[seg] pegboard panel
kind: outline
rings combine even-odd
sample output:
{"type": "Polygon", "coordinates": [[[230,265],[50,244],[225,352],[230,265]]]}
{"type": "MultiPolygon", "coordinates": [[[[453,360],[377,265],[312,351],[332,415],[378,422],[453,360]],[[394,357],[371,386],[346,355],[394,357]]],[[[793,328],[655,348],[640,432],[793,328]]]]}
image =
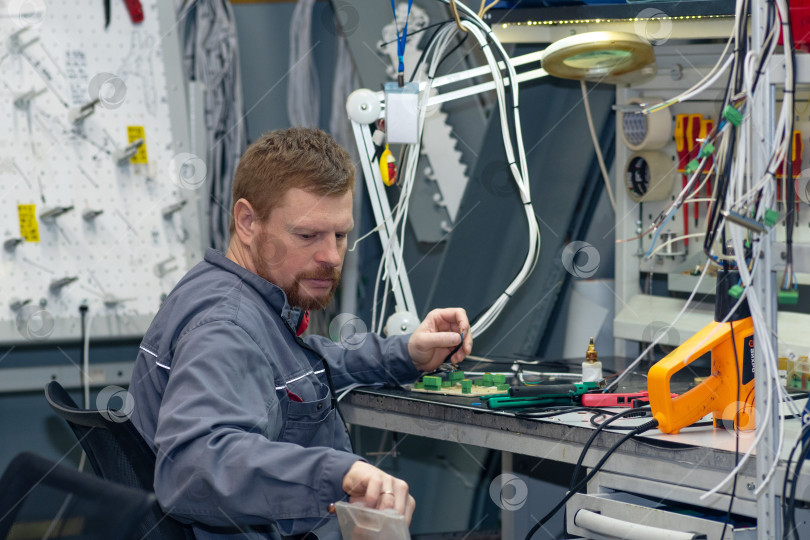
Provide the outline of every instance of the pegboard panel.
{"type": "Polygon", "coordinates": [[[59,2],[0,0],[0,132],[0,230],[3,246],[0,258],[0,341],[8,343],[80,338],[79,307],[85,302],[93,319],[92,337],[137,337],[143,333],[166,295],[186,270],[202,256],[201,204],[205,181],[205,162],[191,153],[185,92],[176,23],[171,1],[143,0],[143,21],[134,25],[124,2],[112,2],[109,27],[105,28],[104,3],[94,0],[59,2]]]}
{"type": "MultiPolygon", "coordinates": [[[[617,154],[617,187],[625,201],[625,209],[619,223],[623,236],[617,235],[617,239],[635,237],[638,231],[647,231],[653,222],[675,199],[682,189],[684,175],[678,171],[679,157],[675,139],[676,115],[699,115],[704,119],[710,119],[717,125],[727,76],[721,76],[712,88],[700,95],[698,99],[675,105],[668,109],[671,119],[669,140],[663,147],[648,150],[634,151],[617,135],[620,150],[617,154]],[[633,201],[628,190],[628,181],[632,174],[631,160],[636,156],[653,157],[649,161],[655,165],[651,183],[665,182],[673,186],[664,197],[653,200],[633,201]]],[[[641,86],[619,90],[617,102],[619,106],[636,99],[647,101],[653,98],[667,99],[687,89],[709,71],[718,57],[722,46],[714,54],[712,45],[695,49],[673,46],[656,50],[659,61],[659,73],[655,80],[641,86]]],[[[639,272],[670,273],[683,266],[684,262],[696,258],[703,260],[703,237],[695,237],[673,243],[672,249],[660,251],[646,259],[653,242],[653,234],[647,234],[640,239],[631,241],[633,261],[639,272]]],[[[708,182],[700,191],[699,202],[689,202],[686,213],[682,208],[662,227],[656,246],[661,245],[661,237],[670,238],[705,232],[709,194],[713,186],[708,182]]],[[[801,171],[810,168],[810,108],[807,101],[810,94],[807,89],[799,89],[797,94],[795,125],[794,129],[800,131],[803,144],[802,166],[793,173],[798,176],[801,171]]],[[[810,243],[810,209],[803,190],[796,202],[798,211],[794,237],[795,243],[810,243]]],[[[785,241],[785,225],[783,220],[777,227],[777,241],[785,241]]],[[[777,208],[784,217],[785,208],[782,201],[777,208]]],[[[799,188],[803,188],[806,181],[799,178],[799,188]]],[[[622,125],[618,124],[617,133],[621,133],[622,125]]],[[[782,103],[777,100],[777,111],[782,103]]]]}

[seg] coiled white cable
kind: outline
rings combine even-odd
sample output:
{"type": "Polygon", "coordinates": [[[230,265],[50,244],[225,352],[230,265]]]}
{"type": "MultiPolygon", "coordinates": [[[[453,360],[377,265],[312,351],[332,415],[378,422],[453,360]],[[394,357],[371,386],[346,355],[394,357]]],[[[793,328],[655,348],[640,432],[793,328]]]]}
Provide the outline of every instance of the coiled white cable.
{"type": "MultiPolygon", "coordinates": [[[[523,266],[504,292],[476,322],[470,331],[477,336],[483,332],[495,321],[517,289],[524,283],[534,268],[539,257],[540,241],[540,233],[531,200],[528,170],[520,125],[518,88],[518,84],[509,84],[512,93],[514,126],[518,152],[516,157],[509,130],[509,116],[506,109],[506,95],[503,75],[491,49],[493,43],[502,54],[511,81],[517,81],[515,69],[499,42],[493,36],[489,27],[479,20],[466,20],[461,22],[479,43],[492,73],[496,91],[505,151],[512,176],[516,183],[526,215],[529,232],[529,249],[523,266]]],[[[454,26],[441,30],[434,41],[437,45],[430,52],[433,59],[428,70],[428,87],[422,94],[419,115],[420,135],[424,120],[424,115],[431,82],[442,54],[456,30],[454,26]]],[[[405,202],[401,207],[402,213],[396,218],[394,223],[404,227],[404,222],[399,221],[407,215],[408,207],[408,199],[419,155],[417,145],[411,148],[405,166],[402,197],[405,202]]],[[[372,325],[376,323],[376,312],[372,318],[372,325]]],[[[388,254],[388,245],[383,260],[388,254]]],[[[382,328],[381,320],[377,327],[382,328]]],[[[376,306],[376,289],[374,306],[376,306]]],[[[382,314],[385,308],[384,299],[382,314]]],[[[378,278],[382,270],[380,266],[378,278]]]]}
{"type": "MultiPolygon", "coordinates": [[[[506,290],[478,320],[471,330],[474,335],[478,336],[494,322],[516,290],[524,283],[536,265],[540,247],[540,233],[531,201],[528,173],[520,126],[518,91],[518,84],[510,84],[513,102],[513,114],[518,153],[516,158],[509,131],[509,116],[506,110],[506,100],[505,85],[500,67],[491,50],[492,43],[498,48],[502,55],[511,81],[517,81],[515,70],[504,50],[487,25],[479,20],[461,22],[476,39],[483,50],[495,82],[505,151],[509,162],[510,171],[516,183],[527,218],[529,230],[529,247],[526,259],[521,269],[506,290]]],[[[440,30],[425,53],[430,60],[427,75],[427,86],[420,96],[418,121],[420,141],[431,84],[441,58],[456,32],[456,27],[448,26],[440,30]]],[[[402,190],[398,210],[394,214],[392,229],[399,227],[403,236],[409,207],[409,197],[412,189],[419,157],[419,142],[409,148],[408,158],[401,168],[401,180],[402,190]]],[[[377,321],[377,302],[380,282],[393,277],[382,274],[387,257],[397,256],[401,260],[403,246],[400,242],[400,251],[395,254],[391,252],[393,241],[386,245],[378,270],[373,303],[372,327],[382,331],[383,320],[377,321]]],[[[380,313],[384,314],[386,309],[387,293],[384,293],[380,313]]]]}

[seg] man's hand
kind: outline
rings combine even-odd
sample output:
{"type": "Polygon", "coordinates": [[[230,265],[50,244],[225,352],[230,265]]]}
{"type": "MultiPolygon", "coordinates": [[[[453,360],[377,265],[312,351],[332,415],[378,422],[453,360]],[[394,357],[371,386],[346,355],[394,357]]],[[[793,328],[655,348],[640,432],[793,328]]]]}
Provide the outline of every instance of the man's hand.
{"type": "Polygon", "coordinates": [[[408,350],[416,368],[422,371],[431,371],[437,369],[461,341],[460,333],[464,332],[464,341],[461,347],[452,355],[451,362],[455,364],[462,361],[466,355],[472,351],[472,336],[470,330],[470,325],[465,310],[461,308],[447,308],[430,311],[408,341],[408,350]]]}
{"type": "Polygon", "coordinates": [[[384,509],[393,508],[398,513],[404,516],[408,524],[410,524],[415,505],[415,501],[409,493],[409,488],[407,483],[390,475],[363,461],[356,461],[344,477],[342,484],[343,490],[350,496],[349,503],[364,502],[367,508],[384,509]]]}

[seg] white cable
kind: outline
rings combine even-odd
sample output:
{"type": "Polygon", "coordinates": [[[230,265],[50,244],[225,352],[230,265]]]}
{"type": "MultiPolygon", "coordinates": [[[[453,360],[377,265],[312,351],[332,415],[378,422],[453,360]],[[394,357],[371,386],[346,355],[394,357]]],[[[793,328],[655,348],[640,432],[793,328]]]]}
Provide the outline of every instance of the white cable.
{"type": "MultiPolygon", "coordinates": [[[[710,87],[717,79],[729,66],[734,56],[730,56],[725,62],[723,60],[734,38],[732,33],[732,37],[728,40],[724,49],[712,70],[693,86],[677,96],[665,102],[669,106],[690,99],[696,95],[710,87]]],[[[642,113],[647,114],[659,109],[661,104],[657,103],[642,110],[642,113]]]]}
{"type": "MultiPolygon", "coordinates": [[[[89,374],[90,370],[89,353],[90,334],[93,315],[89,308],[84,315],[84,337],[82,345],[83,349],[83,359],[81,371],[81,376],[83,392],[83,405],[85,410],[91,409],[90,400],[90,379],[89,374]]],[[[78,467],[79,472],[83,471],[86,463],[86,452],[82,450],[78,467]]]]}
{"type": "Polygon", "coordinates": [[[677,102],[680,103],[692,99],[713,85],[717,80],[728,68],[731,65],[733,58],[729,57],[719,70],[712,74],[703,82],[695,88],[685,93],[680,97],[679,97],[677,102]]]}
{"type": "MultiPolygon", "coordinates": [[[[653,348],[664,338],[666,333],[662,332],[658,337],[655,337],[645,350],[640,353],[633,362],[632,362],[621,372],[613,380],[604,390],[605,393],[610,393],[627,375],[631,373],[653,348]]],[[[689,297],[669,327],[674,327],[688,308],[696,294],[708,270],[709,264],[705,264],[698,280],[689,297]]]]}
{"type": "MultiPolygon", "coordinates": [[[[472,328],[473,335],[478,335],[491,325],[503,309],[516,290],[525,282],[535,265],[539,252],[539,231],[531,202],[530,188],[527,167],[520,126],[518,103],[518,87],[515,69],[497,40],[492,41],[502,51],[509,74],[510,82],[515,81],[510,87],[514,106],[514,118],[520,170],[516,162],[508,128],[504,84],[498,65],[482,31],[468,21],[462,22],[478,40],[491,68],[496,86],[502,131],[507,158],[523,202],[529,228],[529,252],[522,268],[503,294],[472,328]]],[[[491,36],[491,30],[487,29],[491,36]]]]}
{"type": "MultiPolygon", "coordinates": [[[[730,225],[728,229],[732,238],[735,253],[740,253],[739,257],[744,264],[738,266],[745,287],[745,291],[741,298],[747,298],[751,314],[754,320],[755,342],[759,343],[768,372],[766,376],[769,395],[772,389],[772,377],[769,376],[771,362],[767,361],[772,352],[768,346],[763,346],[768,340],[763,335],[763,327],[768,327],[764,323],[763,316],[756,292],[751,284],[751,276],[748,272],[747,265],[742,254],[744,253],[742,239],[739,234],[740,226],[730,225]]],[[[736,476],[750,457],[764,434],[772,412],[773,400],[769,400],[765,419],[757,419],[756,437],[748,449],[731,472],[713,488],[700,496],[701,501],[714,495],[724,486],[736,476]]],[[[736,311],[732,309],[730,313],[736,311]]]]}
{"type": "Polygon", "coordinates": [[[589,100],[586,84],[584,80],[580,80],[581,88],[589,130],[605,186],[614,215],[616,212],[616,203],[610,181],[610,176],[607,170],[595,130],[589,100]]]}
{"type": "Polygon", "coordinates": [[[385,383],[353,383],[344,388],[336,389],[339,394],[336,399],[338,403],[349,393],[353,390],[357,388],[381,387],[385,383]]]}
{"type": "MultiPolygon", "coordinates": [[[[705,202],[712,202],[715,200],[712,198],[707,197],[699,198],[691,198],[694,196],[691,196],[686,199],[685,198],[685,202],[692,202],[696,203],[705,202]]],[[[700,188],[700,187],[695,191],[696,193],[700,188]]]]}
{"type": "MultiPolygon", "coordinates": [[[[709,156],[703,158],[695,172],[693,172],[686,185],[678,195],[669,205],[666,209],[661,212],[655,222],[656,224],[648,230],[645,234],[654,232],[668,220],[670,215],[679,210],[684,202],[692,198],[686,194],[693,193],[698,193],[709,179],[709,174],[703,174],[702,171],[709,156]],[[705,176],[702,180],[698,187],[693,190],[693,186],[701,176],[705,176]]],[[[719,142],[715,155],[714,163],[709,172],[716,169],[720,170],[727,146],[727,138],[723,136],[727,133],[729,124],[725,123],[714,139],[719,142]]],[[[657,237],[656,235],[653,241],[653,246],[657,237]]],[[[649,249],[652,250],[652,244],[649,249]]]]}
{"type": "Polygon", "coordinates": [[[397,208],[401,202],[400,200],[395,206],[392,210],[392,214],[389,215],[384,218],[381,223],[374,227],[366,233],[354,240],[352,246],[346,251],[351,252],[355,251],[359,243],[380,230],[386,226],[386,224],[392,220],[394,212],[397,208]]]}
{"type": "MultiPolygon", "coordinates": [[[[785,160],[789,138],[793,133],[787,133],[790,117],[793,113],[794,96],[792,92],[785,92],[783,98],[782,105],[776,128],[774,132],[776,141],[764,175],[757,184],[751,187],[746,194],[739,197],[739,205],[750,204],[760,191],[773,177],[768,171],[775,173],[778,164],[785,160]]],[[[751,95],[753,84],[753,77],[757,72],[758,57],[755,52],[749,51],[746,57],[746,66],[745,79],[747,92],[751,95]]],[[[785,88],[792,88],[794,76],[790,56],[790,48],[785,48],[784,55],[786,73],[785,88]]],[[[770,48],[765,54],[766,61],[762,63],[766,68],[776,48],[777,40],[772,39],[770,48]]],[[[780,12],[781,17],[786,17],[784,4],[777,3],[777,8],[780,12]]],[[[773,35],[781,25],[775,23],[768,35],[773,35]]],[[[761,206],[761,211],[764,212],[765,208],[761,206]]]]}
{"type": "MultiPolygon", "coordinates": [[[[793,116],[793,94],[786,92],[774,134],[775,142],[766,173],[756,184],[752,185],[750,176],[744,173],[748,169],[753,152],[759,151],[758,139],[751,136],[751,131],[759,133],[768,126],[752,126],[749,113],[745,115],[739,148],[746,151],[740,152],[732,170],[733,189],[731,193],[736,196],[736,200],[728,201],[728,208],[744,208],[753,203],[755,197],[761,197],[757,219],[774,204],[774,185],[767,171],[775,172],[775,168],[785,157],[788,138],[792,136],[788,128],[793,116]]],[[[749,299],[749,307],[754,321],[755,339],[759,344],[758,351],[766,372],[768,403],[766,417],[757,422],[757,435],[752,445],[735,468],[723,481],[700,498],[711,496],[737,474],[759,443],[768,427],[775,404],[772,397],[774,385],[778,390],[779,400],[786,401],[791,409],[797,409],[781,386],[776,356],[771,344],[773,332],[754,284],[752,274],[744,257],[743,230],[737,225],[729,224],[727,228],[731,237],[742,281],[749,299]]],[[[754,494],[758,494],[772,481],[784,442],[784,415],[779,414],[779,436],[776,451],[767,473],[756,489],[754,494]]],[[[760,63],[757,55],[751,50],[745,57],[744,83],[749,96],[753,95],[753,80],[760,63]]],[[[784,88],[793,88],[792,64],[789,57],[789,48],[785,49],[786,76],[784,88]]],[[[766,69],[775,48],[774,38],[762,64],[766,69]]],[[[783,0],[778,0],[776,5],[784,21],[787,8],[783,0]]],[[[753,257],[754,265],[758,263],[761,242],[755,242],[753,257]]],[[[779,22],[775,21],[770,36],[774,33],[779,22]]],[[[759,87],[758,92],[769,90],[759,87]]],[[[786,40],[791,39],[788,33],[786,40]]]]}
{"type": "MultiPolygon", "coordinates": [[[[753,278],[746,265],[741,255],[738,259],[738,266],[742,263],[740,270],[741,277],[744,285],[751,288],[749,303],[754,321],[756,338],[767,370],[766,374],[768,386],[767,395],[772,396],[773,385],[781,386],[778,374],[778,365],[774,351],[771,346],[773,331],[770,326],[770,322],[765,317],[764,308],[760,301],[757,290],[753,286],[753,278]]],[[[765,477],[758,487],[757,493],[767,485],[775,470],[783,443],[784,433],[784,417],[780,415],[779,420],[780,424],[778,444],[774,460],[765,477]]],[[[763,188],[761,208],[769,208],[773,205],[774,187],[773,183],[769,183],[763,188]]],[[[729,227],[736,253],[742,253],[743,243],[740,227],[733,225],[729,227]]],[[[759,438],[764,434],[772,415],[774,405],[774,399],[768,399],[768,412],[763,422],[757,426],[759,438]]],[[[757,127],[749,124],[749,129],[757,129],[757,127]]]]}
{"type": "Polygon", "coordinates": [[[92,313],[88,310],[85,316],[85,332],[83,344],[83,354],[82,377],[84,408],[89,409],[91,408],[90,401],[89,352],[90,332],[92,320],[92,313]]]}
{"type": "MultiPolygon", "coordinates": [[[[396,257],[398,262],[402,262],[402,251],[405,242],[400,241],[400,249],[397,253],[392,252],[395,239],[404,238],[404,229],[407,219],[411,191],[414,184],[419,159],[422,134],[430,89],[438,60],[455,32],[454,28],[448,25],[440,30],[436,38],[428,46],[425,56],[431,58],[430,78],[424,91],[420,93],[417,109],[418,143],[410,145],[406,162],[400,165],[399,180],[402,188],[399,201],[392,212],[393,219],[390,228],[392,232],[387,245],[383,246],[383,253],[378,268],[374,291],[372,309],[372,328],[381,334],[384,324],[384,316],[387,306],[388,288],[383,288],[383,296],[379,323],[377,319],[377,301],[382,281],[389,279],[396,280],[398,276],[387,276],[387,270],[390,266],[388,262],[390,257],[396,257]],[[401,235],[397,236],[396,229],[402,227],[401,235]]],[[[396,264],[399,271],[404,272],[404,264],[396,264]]],[[[423,71],[419,73],[420,78],[424,75],[423,71]]]]}
{"type": "MultiPolygon", "coordinates": [[[[715,162],[719,171],[728,168],[730,181],[725,202],[725,209],[746,208],[761,197],[756,218],[761,219],[766,209],[773,205],[773,183],[769,174],[785,158],[789,133],[790,117],[793,113],[793,95],[786,92],[774,134],[775,141],[765,175],[754,184],[747,172],[751,170],[750,158],[759,149],[759,137],[752,137],[752,132],[761,133],[768,126],[751,126],[750,107],[745,107],[735,154],[730,163],[724,163],[729,142],[727,137],[721,137],[715,162]]],[[[748,301],[754,324],[755,338],[765,369],[758,369],[758,376],[766,376],[768,396],[772,395],[774,386],[779,389],[780,400],[787,400],[791,408],[796,408],[780,385],[775,352],[771,346],[773,331],[765,317],[763,306],[753,285],[752,275],[748,268],[743,243],[743,231],[740,227],[721,220],[717,227],[725,226],[729,233],[734,249],[734,254],[745,289],[743,294],[723,322],[727,321],[744,299],[748,301]]],[[[713,71],[692,89],[666,103],[670,104],[693,97],[712,84],[728,66],[732,66],[732,79],[741,74],[749,104],[754,90],[753,86],[760,62],[760,55],[752,51],[741,58],[737,52],[724,63],[722,71],[713,71]]],[[[715,487],[702,495],[701,499],[711,497],[738,474],[762,438],[768,426],[775,404],[773,399],[769,399],[765,418],[757,421],[756,436],[751,446],[731,472],[715,487]]],[[[755,493],[760,492],[773,478],[784,439],[783,418],[780,414],[779,440],[774,460],[755,493]]],[[[652,343],[605,391],[613,389],[625,375],[630,372],[663,336],[652,343]]],[[[746,18],[742,10],[743,2],[737,2],[733,41],[739,34],[740,25],[746,18]]],[[[687,187],[661,216],[667,216],[682,205],[684,195],[691,189],[693,177],[687,187]]],[[[793,76],[789,54],[789,48],[785,48],[786,88],[792,88],[793,76]]],[[[764,51],[762,64],[765,70],[777,45],[774,38],[767,51],[764,51]]],[[[678,320],[693,298],[708,267],[706,263],[697,285],[673,324],[678,320]]],[[[755,266],[758,262],[761,242],[754,242],[752,257],[755,266]]],[[[784,0],[777,0],[777,6],[784,21],[787,8],[784,0]]],[[[773,36],[779,23],[775,20],[769,35],[773,36]]],[[[715,68],[723,59],[724,52],[715,68]]],[[[760,87],[757,92],[767,91],[760,87]]]]}
{"type": "MultiPolygon", "coordinates": [[[[494,79],[501,117],[501,127],[504,138],[504,148],[524,206],[530,231],[529,252],[521,270],[506,290],[481,317],[472,329],[473,335],[478,335],[491,325],[518,287],[524,283],[536,264],[539,253],[539,230],[531,203],[525,155],[520,130],[517,89],[517,84],[511,84],[510,88],[513,94],[515,128],[520,160],[516,159],[512,145],[506,110],[505,84],[497,62],[496,62],[486,35],[491,33],[488,27],[483,30],[469,21],[463,21],[465,25],[475,37],[482,47],[494,79]]],[[[401,167],[402,193],[399,201],[403,201],[393,220],[392,228],[404,227],[409,205],[409,197],[412,187],[419,156],[418,144],[409,148],[408,159],[401,167]]],[[[424,125],[425,103],[430,91],[430,86],[441,56],[455,33],[455,26],[440,30],[425,56],[433,59],[429,65],[427,87],[421,94],[419,117],[420,135],[424,125]]],[[[390,252],[392,243],[384,247],[384,252],[378,272],[377,286],[381,279],[395,279],[395,276],[382,276],[382,264],[391,256],[401,256],[401,252],[394,255],[390,252]]],[[[499,43],[495,43],[507,59],[505,63],[510,72],[510,81],[516,81],[516,74],[512,65],[499,43]]],[[[372,311],[372,326],[381,329],[383,321],[376,321],[376,309],[372,311]]],[[[385,313],[386,294],[383,298],[383,307],[380,313],[385,313]]],[[[377,305],[377,289],[375,285],[374,309],[377,305]]]]}
{"type": "MultiPolygon", "coordinates": [[[[701,171],[709,157],[704,157],[695,171],[675,199],[659,216],[656,220],[656,225],[651,228],[649,232],[657,231],[661,227],[670,219],[670,216],[680,209],[688,194],[692,192],[693,188],[698,178],[702,175],[701,171]]],[[[652,255],[653,249],[659,233],[656,233],[650,246],[648,253],[645,257],[647,258],[652,255]]]]}
{"type": "MultiPolygon", "coordinates": [[[[461,3],[457,5],[470,18],[461,22],[476,39],[481,47],[491,71],[498,100],[504,146],[510,169],[522,200],[529,230],[529,249],[523,265],[518,273],[503,293],[478,320],[471,330],[474,335],[479,335],[488,328],[501,312],[515,292],[526,280],[536,265],[539,256],[540,242],[540,232],[531,202],[528,168],[522,136],[519,112],[519,102],[517,76],[514,67],[505,51],[488,26],[473,12],[461,3]],[[513,106],[513,114],[507,115],[504,77],[492,51],[493,46],[497,48],[507,69],[510,82],[510,88],[513,106]],[[517,157],[513,146],[508,124],[510,115],[513,119],[513,125],[517,147],[517,157]]],[[[393,228],[404,225],[401,220],[408,214],[408,196],[412,187],[410,180],[412,168],[409,164],[418,162],[418,153],[411,147],[409,153],[409,159],[402,165],[403,189],[401,197],[406,201],[400,206],[400,211],[394,219],[393,228]]],[[[433,49],[426,52],[426,57],[436,60],[430,62],[428,71],[431,80],[443,52],[456,30],[453,26],[451,32],[441,30],[429,46],[433,49]]],[[[372,326],[382,328],[382,321],[376,322],[376,309],[373,308],[372,326]]],[[[399,256],[390,252],[390,246],[384,246],[383,262],[389,256],[399,256]]],[[[378,281],[375,286],[379,286],[379,279],[396,279],[396,276],[384,276],[378,268],[378,281]]],[[[420,134],[423,124],[424,110],[420,110],[420,134]]],[[[422,95],[429,95],[429,82],[422,95]]],[[[424,98],[420,107],[424,108],[424,98]]],[[[377,295],[375,287],[375,307],[377,295]]]]}
{"type": "Polygon", "coordinates": [[[676,237],[672,238],[656,247],[650,254],[650,257],[655,254],[661,250],[674,243],[682,240],[692,238],[705,237],[705,233],[690,233],[692,234],[683,235],[676,237]]]}

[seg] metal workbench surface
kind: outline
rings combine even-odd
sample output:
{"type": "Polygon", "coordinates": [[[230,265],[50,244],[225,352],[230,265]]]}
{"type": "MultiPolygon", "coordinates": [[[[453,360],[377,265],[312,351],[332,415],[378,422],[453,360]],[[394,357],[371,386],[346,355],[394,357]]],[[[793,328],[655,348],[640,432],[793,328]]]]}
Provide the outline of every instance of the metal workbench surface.
{"type": "MultiPolygon", "coordinates": [[[[591,413],[583,412],[564,413],[546,419],[531,419],[509,412],[487,409],[485,405],[471,405],[481,401],[468,398],[417,393],[401,389],[354,389],[340,403],[340,410],[348,423],[500,450],[568,463],[576,463],[584,445],[595,429],[590,422],[591,413]]],[[[676,435],[669,435],[653,430],[625,442],[608,460],[602,470],[682,489],[694,489],[696,497],[715,486],[734,468],[737,461],[735,433],[707,426],[686,428],[676,435]]],[[[750,459],[743,467],[738,478],[736,496],[741,503],[754,503],[756,483],[755,460],[750,459]]],[[[605,452],[627,432],[606,431],[595,441],[584,462],[587,467],[595,465],[605,452]]],[[[782,456],[784,460],[799,432],[799,419],[786,420],[785,439],[782,456]]],[[[730,481],[714,499],[701,501],[701,505],[722,508],[731,490],[730,481]]],[[[739,437],[739,458],[752,446],[755,436],[753,432],[742,432],[739,437]]],[[[797,492],[806,500],[810,491],[809,475],[805,471],[797,492]]],[[[634,426],[650,420],[646,419],[619,420],[615,425],[634,426]]],[[[775,479],[781,487],[784,470],[783,464],[776,473],[775,479]]]]}

